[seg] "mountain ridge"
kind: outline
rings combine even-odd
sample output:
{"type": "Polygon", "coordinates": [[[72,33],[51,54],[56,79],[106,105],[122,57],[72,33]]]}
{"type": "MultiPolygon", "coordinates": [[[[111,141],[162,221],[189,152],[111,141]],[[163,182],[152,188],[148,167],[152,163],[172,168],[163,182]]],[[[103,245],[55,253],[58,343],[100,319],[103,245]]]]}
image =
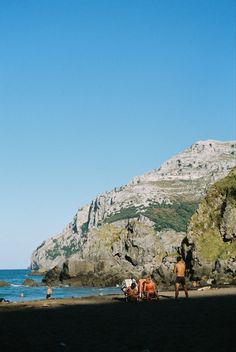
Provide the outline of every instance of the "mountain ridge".
{"type": "MultiPolygon", "coordinates": [[[[36,249],[32,255],[31,268],[35,270],[44,268],[48,270],[56,266],[63,267],[64,263],[72,258],[80,260],[88,260],[89,254],[85,249],[94,230],[99,229],[109,225],[116,228],[118,223],[124,221],[123,230],[126,229],[128,218],[140,223],[149,223],[149,231],[152,228],[164,238],[163,230],[168,238],[172,236],[175,250],[179,249],[179,238],[183,236],[178,234],[183,233],[191,216],[199,203],[206,193],[207,188],[217,180],[225,176],[236,164],[236,141],[225,142],[209,140],[196,142],[188,148],[169,159],[159,167],[141,176],[136,176],[126,185],[101,194],[94,198],[91,203],[81,207],[75,215],[73,221],[69,223],[62,233],[47,240],[36,249]],[[184,219],[185,223],[179,223],[184,219]],[[169,231],[173,234],[168,235],[169,231]]],[[[146,265],[140,264],[139,272],[146,265]]],[[[147,245],[144,250],[148,252],[147,245]]],[[[127,260],[123,261],[126,266],[127,260]]],[[[158,264],[154,263],[151,268],[158,264]]]]}

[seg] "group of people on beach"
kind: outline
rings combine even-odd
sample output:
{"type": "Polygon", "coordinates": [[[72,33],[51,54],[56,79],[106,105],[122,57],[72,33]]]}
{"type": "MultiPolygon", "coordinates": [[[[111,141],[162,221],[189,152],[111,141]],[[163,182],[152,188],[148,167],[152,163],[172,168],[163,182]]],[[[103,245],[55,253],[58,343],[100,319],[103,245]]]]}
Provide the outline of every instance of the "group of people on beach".
{"type": "MultiPolygon", "coordinates": [[[[150,276],[149,277],[141,278],[137,281],[133,278],[134,279],[125,279],[122,283],[121,288],[125,295],[126,301],[130,302],[137,301],[145,300],[149,301],[154,299],[159,301],[159,296],[157,287],[155,283],[150,276]]],[[[185,297],[188,298],[188,290],[186,285],[185,278],[186,267],[184,262],[181,256],[178,256],[176,264],[174,265],[174,269],[173,271],[176,277],[175,282],[175,299],[177,299],[179,295],[179,290],[181,286],[184,289],[185,297]]],[[[46,295],[46,299],[52,299],[52,287],[48,284],[46,295]]],[[[1,303],[10,301],[3,299],[5,298],[0,298],[0,303],[1,303]]],[[[23,294],[20,295],[23,297],[23,294]]]]}
{"type": "Polygon", "coordinates": [[[139,279],[137,283],[135,279],[125,279],[122,284],[122,291],[124,292],[126,299],[127,302],[142,300],[146,299],[147,300],[155,299],[159,299],[158,291],[157,290],[156,285],[153,280],[149,277],[143,279],[139,279]]]}
{"type": "MultiPolygon", "coordinates": [[[[157,287],[154,281],[149,277],[144,278],[140,278],[137,282],[134,278],[130,279],[125,279],[122,283],[121,288],[125,295],[126,301],[130,302],[133,301],[138,301],[145,300],[149,301],[154,299],[159,300],[159,296],[157,287]]],[[[179,295],[179,289],[181,285],[184,290],[186,298],[188,298],[188,292],[187,287],[185,281],[185,275],[186,267],[184,262],[181,256],[177,257],[177,262],[174,267],[173,271],[176,276],[175,285],[175,298],[177,299],[179,295]]],[[[49,285],[47,289],[46,299],[51,299],[52,295],[52,287],[49,285]]]]}
{"type": "MultiPolygon", "coordinates": [[[[121,288],[124,293],[127,302],[132,302],[136,301],[145,300],[149,301],[154,299],[159,300],[159,296],[157,288],[155,282],[149,277],[145,277],[147,278],[142,278],[137,281],[134,278],[130,279],[125,279],[122,283],[121,288]]],[[[181,286],[184,290],[186,299],[188,296],[188,292],[185,280],[185,275],[186,267],[184,262],[181,256],[177,256],[177,262],[174,267],[173,271],[176,276],[175,285],[175,299],[177,299],[179,295],[179,290],[181,286]]]]}

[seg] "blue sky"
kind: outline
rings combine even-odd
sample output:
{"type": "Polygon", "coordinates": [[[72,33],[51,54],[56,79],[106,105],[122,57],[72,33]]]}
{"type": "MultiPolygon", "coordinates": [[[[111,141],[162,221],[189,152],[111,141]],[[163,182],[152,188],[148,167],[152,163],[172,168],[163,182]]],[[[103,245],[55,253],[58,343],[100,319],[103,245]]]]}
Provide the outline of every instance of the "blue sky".
{"type": "Polygon", "coordinates": [[[235,103],[235,0],[76,0],[0,0],[0,163],[1,167],[0,180],[0,268],[23,268],[29,265],[32,251],[44,240],[60,232],[71,220],[79,207],[91,201],[96,195],[127,183],[132,178],[160,166],[165,160],[199,140],[209,139],[224,140],[236,140],[235,103]]]}

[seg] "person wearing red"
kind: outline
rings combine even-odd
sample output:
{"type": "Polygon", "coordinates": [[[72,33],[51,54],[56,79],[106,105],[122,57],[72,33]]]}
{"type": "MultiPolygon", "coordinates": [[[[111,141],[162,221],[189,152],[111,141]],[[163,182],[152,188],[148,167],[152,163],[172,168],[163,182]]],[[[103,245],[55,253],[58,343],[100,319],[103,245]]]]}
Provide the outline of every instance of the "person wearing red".
{"type": "Polygon", "coordinates": [[[156,287],[155,283],[150,279],[152,278],[147,278],[145,283],[144,284],[144,288],[143,290],[147,300],[150,300],[154,298],[159,299],[159,297],[156,287]]]}

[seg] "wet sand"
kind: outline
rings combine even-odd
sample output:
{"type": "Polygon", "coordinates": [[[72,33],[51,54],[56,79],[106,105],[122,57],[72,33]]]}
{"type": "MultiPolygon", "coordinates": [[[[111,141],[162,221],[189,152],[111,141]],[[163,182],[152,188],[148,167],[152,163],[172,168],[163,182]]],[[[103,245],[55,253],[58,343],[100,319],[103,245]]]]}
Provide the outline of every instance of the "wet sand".
{"type": "Polygon", "coordinates": [[[214,289],[203,291],[190,291],[190,298],[185,300],[183,291],[180,292],[180,297],[176,302],[173,292],[160,292],[160,301],[130,303],[124,302],[122,295],[114,295],[75,299],[57,299],[28,302],[10,303],[0,303],[0,352],[10,351],[27,352],[27,351],[38,352],[82,351],[131,352],[194,351],[194,352],[211,351],[232,352],[235,348],[236,314],[236,288],[228,288],[226,289],[214,289]]]}

